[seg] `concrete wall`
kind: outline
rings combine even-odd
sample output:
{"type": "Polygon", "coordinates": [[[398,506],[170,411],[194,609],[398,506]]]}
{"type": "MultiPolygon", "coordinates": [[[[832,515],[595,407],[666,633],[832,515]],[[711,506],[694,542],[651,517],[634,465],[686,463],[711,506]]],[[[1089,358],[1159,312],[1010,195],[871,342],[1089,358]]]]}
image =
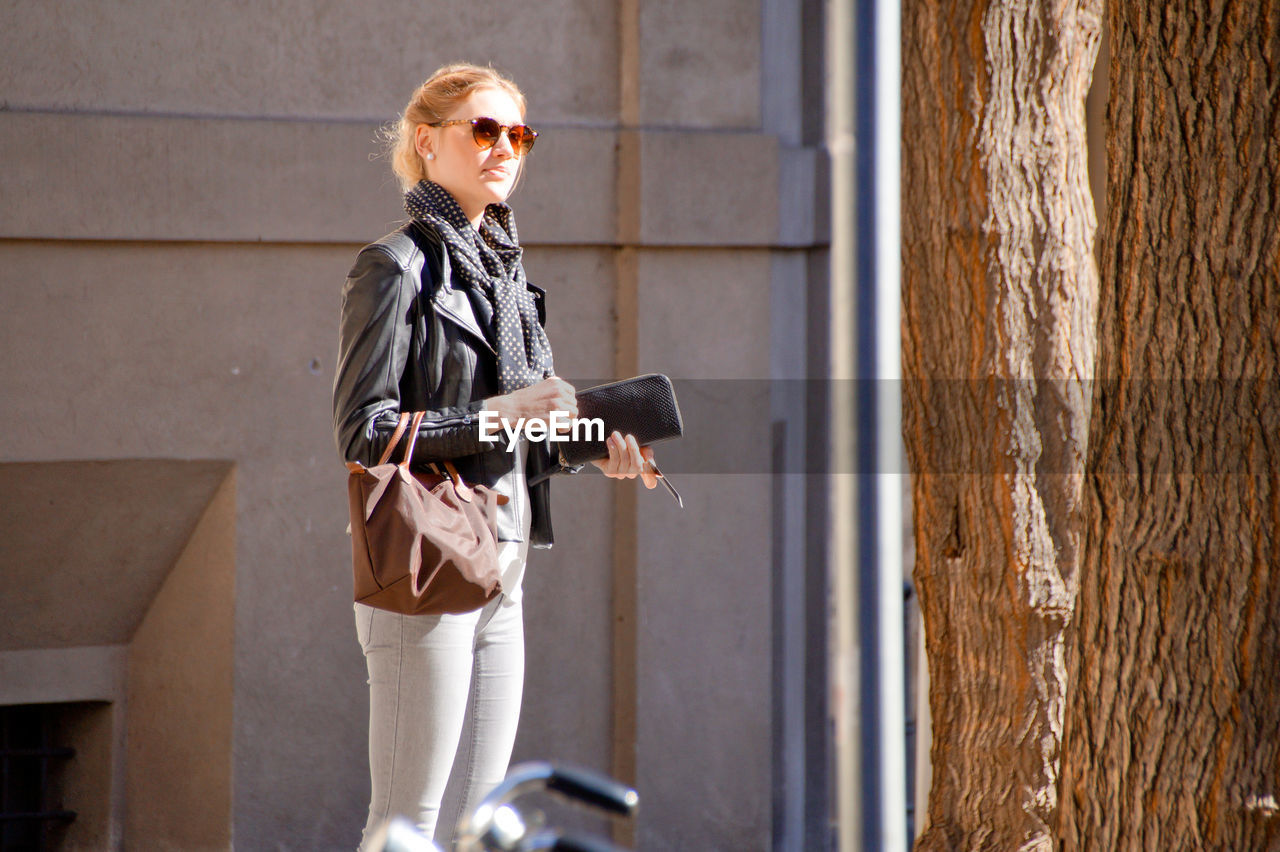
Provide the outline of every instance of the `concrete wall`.
{"type": "MultiPolygon", "coordinates": [[[[656,370],[685,380],[769,379],[805,345],[779,329],[802,327],[818,203],[814,126],[805,33],[820,3],[728,0],[550,0],[533,4],[420,2],[170,4],[155,0],[92,5],[60,1],[10,6],[0,36],[0,143],[7,164],[0,172],[0,428],[7,437],[0,460],[211,459],[235,463],[234,636],[231,833],[236,849],[351,849],[367,806],[365,673],[352,625],[343,477],[329,429],[339,287],[357,249],[401,220],[397,189],[384,161],[372,160],[375,133],[437,64],[461,58],[494,62],[524,85],[541,139],[515,199],[530,279],[548,289],[549,329],[561,375],[586,381],[656,370]]],[[[556,549],[533,555],[527,584],[528,678],[517,758],[557,758],[631,776],[645,801],[633,840],[643,849],[766,849],[778,843],[777,668],[795,661],[776,652],[775,564],[782,527],[766,476],[687,471],[676,478],[688,508],[680,512],[666,495],[585,476],[555,485],[556,549]]],[[[710,401],[733,440],[768,457],[771,423],[768,403],[730,396],[710,401]]],[[[785,624],[803,639],[803,615],[785,624]]]]}

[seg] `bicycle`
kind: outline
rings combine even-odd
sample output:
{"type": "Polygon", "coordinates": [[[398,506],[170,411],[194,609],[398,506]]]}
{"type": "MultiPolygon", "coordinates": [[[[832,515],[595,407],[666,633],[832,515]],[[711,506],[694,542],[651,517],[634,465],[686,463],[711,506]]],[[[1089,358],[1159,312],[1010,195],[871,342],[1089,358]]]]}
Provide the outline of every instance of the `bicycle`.
{"type": "MultiPolygon", "coordinates": [[[[543,761],[521,763],[511,769],[504,780],[482,800],[475,810],[461,819],[455,836],[455,852],[532,852],[536,850],[562,850],[566,852],[627,852],[609,841],[554,829],[531,830],[522,813],[512,802],[521,796],[545,790],[609,813],[632,818],[638,809],[639,797],[636,791],[604,775],[582,768],[559,766],[543,761]]],[[[407,819],[396,817],[387,822],[371,840],[370,847],[379,852],[440,852],[439,847],[419,833],[407,819]]]]}

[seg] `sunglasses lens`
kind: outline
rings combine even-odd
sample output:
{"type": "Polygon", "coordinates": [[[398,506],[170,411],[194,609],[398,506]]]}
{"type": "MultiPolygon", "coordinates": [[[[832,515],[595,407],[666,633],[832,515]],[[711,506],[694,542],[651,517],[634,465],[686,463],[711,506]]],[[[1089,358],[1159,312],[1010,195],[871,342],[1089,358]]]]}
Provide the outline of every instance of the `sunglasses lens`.
{"type": "Polygon", "coordinates": [[[531,149],[538,134],[526,125],[517,125],[510,128],[508,135],[514,150],[518,151],[522,155],[526,153],[531,149]]]}
{"type": "Polygon", "coordinates": [[[486,148],[494,146],[498,141],[501,131],[501,127],[495,119],[489,118],[479,118],[472,123],[473,131],[473,137],[477,145],[486,148]]]}

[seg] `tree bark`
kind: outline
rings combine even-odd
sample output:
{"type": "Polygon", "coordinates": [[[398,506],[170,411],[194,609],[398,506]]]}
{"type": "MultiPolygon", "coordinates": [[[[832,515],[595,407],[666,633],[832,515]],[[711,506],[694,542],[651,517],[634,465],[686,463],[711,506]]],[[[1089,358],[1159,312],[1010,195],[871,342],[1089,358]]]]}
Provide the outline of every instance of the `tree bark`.
{"type": "Polygon", "coordinates": [[[903,268],[904,432],[913,478],[917,586],[927,643],[933,732],[933,781],[921,849],[1049,849],[1052,845],[1066,680],[1064,632],[1074,605],[1082,516],[1082,495],[1097,286],[1093,254],[1094,217],[1086,177],[1084,101],[1098,44],[1102,0],[995,2],[986,0],[912,0],[904,6],[903,115],[903,268]]]}
{"type": "Polygon", "coordinates": [[[1108,139],[1108,217],[1102,244],[1098,363],[1090,435],[1084,555],[1071,656],[1072,677],[1064,751],[1060,833],[1064,850],[1280,849],[1280,399],[1280,109],[1280,4],[1273,0],[1199,0],[1171,5],[1111,1],[1108,14],[1112,63],[1108,139]]]}

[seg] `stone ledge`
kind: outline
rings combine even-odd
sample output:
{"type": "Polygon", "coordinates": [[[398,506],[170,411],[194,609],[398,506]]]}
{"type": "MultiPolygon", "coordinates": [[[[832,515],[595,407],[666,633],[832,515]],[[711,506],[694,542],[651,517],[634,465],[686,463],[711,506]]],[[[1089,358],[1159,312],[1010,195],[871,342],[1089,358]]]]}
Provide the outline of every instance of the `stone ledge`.
{"type": "Polygon", "coordinates": [[[0,651],[0,705],[94,701],[121,701],[125,695],[125,676],[127,661],[127,645],[118,645],[0,651]]]}

